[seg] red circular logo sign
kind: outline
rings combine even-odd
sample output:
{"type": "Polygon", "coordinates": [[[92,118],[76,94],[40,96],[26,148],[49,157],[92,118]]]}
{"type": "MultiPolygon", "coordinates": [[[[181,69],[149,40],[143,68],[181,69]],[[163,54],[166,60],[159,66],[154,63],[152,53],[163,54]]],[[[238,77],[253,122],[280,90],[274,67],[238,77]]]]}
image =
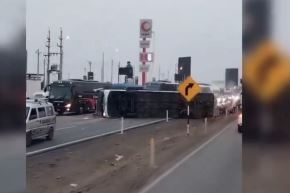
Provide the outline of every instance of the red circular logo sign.
{"type": "Polygon", "coordinates": [[[151,25],[148,21],[144,21],[141,26],[142,30],[147,32],[151,30],[151,25]]]}

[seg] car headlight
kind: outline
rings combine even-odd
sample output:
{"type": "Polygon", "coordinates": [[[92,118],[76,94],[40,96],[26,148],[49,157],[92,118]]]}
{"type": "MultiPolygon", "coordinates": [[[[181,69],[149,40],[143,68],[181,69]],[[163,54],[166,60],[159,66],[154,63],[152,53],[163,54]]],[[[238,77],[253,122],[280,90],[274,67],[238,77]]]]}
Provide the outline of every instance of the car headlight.
{"type": "Polygon", "coordinates": [[[71,106],[71,104],[69,104],[65,105],[66,108],[70,108],[71,106]]]}

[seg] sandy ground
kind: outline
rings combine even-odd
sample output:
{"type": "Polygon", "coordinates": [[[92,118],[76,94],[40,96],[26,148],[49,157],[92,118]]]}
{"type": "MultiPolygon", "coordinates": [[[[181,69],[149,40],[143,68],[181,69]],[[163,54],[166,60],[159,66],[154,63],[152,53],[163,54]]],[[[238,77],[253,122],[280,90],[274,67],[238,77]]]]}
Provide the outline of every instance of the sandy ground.
{"type": "Polygon", "coordinates": [[[188,153],[222,129],[238,116],[232,115],[225,118],[217,118],[208,121],[208,129],[205,133],[203,121],[199,120],[191,120],[190,136],[186,136],[186,120],[170,120],[168,124],[166,122],[127,131],[123,135],[117,134],[97,139],[38,155],[27,158],[27,193],[134,193],[155,178],[188,153]],[[150,165],[150,138],[154,138],[156,146],[155,147],[155,166],[150,165]]]}

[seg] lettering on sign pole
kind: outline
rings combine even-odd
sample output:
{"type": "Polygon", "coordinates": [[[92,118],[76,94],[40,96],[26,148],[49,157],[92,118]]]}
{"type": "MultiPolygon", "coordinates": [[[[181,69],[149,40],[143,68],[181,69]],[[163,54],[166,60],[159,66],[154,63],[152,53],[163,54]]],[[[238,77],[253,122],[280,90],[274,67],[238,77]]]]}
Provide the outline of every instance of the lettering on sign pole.
{"type": "Polygon", "coordinates": [[[150,46],[150,41],[148,40],[140,40],[140,44],[139,42],[140,48],[149,48],[150,46]]]}

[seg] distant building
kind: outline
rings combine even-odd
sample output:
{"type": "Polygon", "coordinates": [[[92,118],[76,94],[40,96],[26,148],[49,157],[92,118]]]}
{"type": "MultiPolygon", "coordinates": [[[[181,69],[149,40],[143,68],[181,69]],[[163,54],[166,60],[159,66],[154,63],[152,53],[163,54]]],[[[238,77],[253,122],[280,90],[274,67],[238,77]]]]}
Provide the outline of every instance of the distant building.
{"type": "Polygon", "coordinates": [[[230,89],[238,86],[239,79],[238,76],[238,68],[227,68],[225,74],[225,87],[226,89],[230,89]]]}

